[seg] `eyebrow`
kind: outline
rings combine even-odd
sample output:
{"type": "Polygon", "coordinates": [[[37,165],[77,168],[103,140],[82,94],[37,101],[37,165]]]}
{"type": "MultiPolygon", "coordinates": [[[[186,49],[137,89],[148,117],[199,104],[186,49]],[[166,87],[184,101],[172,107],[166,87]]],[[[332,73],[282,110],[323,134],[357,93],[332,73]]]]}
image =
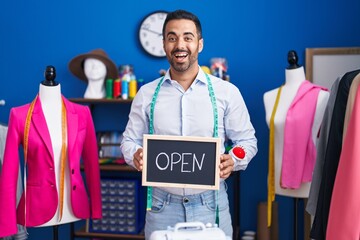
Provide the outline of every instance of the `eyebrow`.
{"type": "MultiPolygon", "coordinates": [[[[182,35],[192,35],[194,37],[196,36],[191,32],[186,32],[182,35]]],[[[176,33],[172,31],[172,32],[167,33],[167,36],[172,35],[178,35],[176,33]]]]}
{"type": "Polygon", "coordinates": [[[192,35],[194,37],[196,36],[191,32],[185,32],[184,35],[192,35]]]}

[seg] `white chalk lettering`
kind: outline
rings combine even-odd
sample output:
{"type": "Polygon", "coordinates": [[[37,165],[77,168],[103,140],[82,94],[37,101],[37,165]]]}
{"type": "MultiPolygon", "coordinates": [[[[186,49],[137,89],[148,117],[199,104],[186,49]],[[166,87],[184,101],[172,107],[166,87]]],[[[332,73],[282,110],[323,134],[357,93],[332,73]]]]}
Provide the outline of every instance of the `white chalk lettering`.
{"type": "MultiPolygon", "coordinates": [[[[183,161],[182,162],[181,168],[181,172],[192,172],[189,170],[184,170],[184,165],[188,165],[190,163],[186,162],[185,161],[185,157],[188,155],[189,156],[193,155],[190,153],[183,153],[182,156],[183,161]]],[[[194,173],[194,170],[193,171],[194,173]]]]}
{"type": "Polygon", "coordinates": [[[199,159],[197,159],[195,154],[194,153],[193,166],[193,173],[195,170],[195,163],[197,163],[198,168],[201,172],[202,168],[202,166],[204,161],[205,153],[203,153],[200,165],[198,160],[199,159]]]}
{"type": "Polygon", "coordinates": [[[200,161],[196,155],[197,154],[189,153],[185,153],[179,154],[181,153],[175,152],[171,153],[170,156],[166,153],[165,152],[161,152],[157,155],[156,160],[156,165],[159,170],[166,170],[170,167],[170,171],[174,171],[175,165],[180,164],[181,168],[180,169],[181,172],[196,172],[197,170],[201,171],[202,169],[205,157],[205,153],[202,154],[201,159],[200,161]]]}
{"type": "Polygon", "coordinates": [[[173,171],[173,165],[179,163],[181,160],[181,154],[180,154],[176,152],[175,152],[171,154],[171,171],[173,171]],[[178,158],[178,160],[176,161],[174,160],[174,156],[175,154],[178,158]]]}
{"type": "Polygon", "coordinates": [[[166,153],[162,152],[158,154],[156,158],[156,166],[157,166],[159,170],[166,170],[168,168],[169,164],[169,157],[166,153]],[[165,155],[167,163],[165,167],[161,167],[159,164],[159,158],[161,155],[165,155]]]}

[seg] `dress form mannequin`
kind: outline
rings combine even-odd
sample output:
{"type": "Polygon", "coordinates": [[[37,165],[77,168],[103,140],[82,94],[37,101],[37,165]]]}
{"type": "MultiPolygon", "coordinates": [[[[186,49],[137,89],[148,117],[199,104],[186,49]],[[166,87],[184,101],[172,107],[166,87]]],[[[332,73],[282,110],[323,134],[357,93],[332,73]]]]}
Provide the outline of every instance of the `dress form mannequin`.
{"type": "Polygon", "coordinates": [[[107,74],[107,70],[105,64],[101,61],[97,59],[93,58],[89,58],[84,60],[84,69],[85,77],[86,75],[88,81],[88,85],[85,94],[84,93],[84,98],[105,98],[106,94],[104,82],[107,74]]]}
{"type": "MultiPolygon", "coordinates": [[[[45,73],[45,80],[41,82],[39,89],[39,96],[41,103],[42,110],[44,114],[51,140],[54,157],[54,163],[57,189],[60,190],[60,165],[61,159],[62,137],[62,100],[60,83],[55,82],[56,75],[55,68],[51,66],[47,66],[45,73]]],[[[37,227],[58,225],[79,220],[79,219],[75,217],[72,211],[70,199],[70,193],[71,191],[69,175],[69,168],[65,165],[65,174],[64,189],[63,212],[61,220],[59,222],[59,209],[50,221],[37,227]]]]}
{"type": "MultiPolygon", "coordinates": [[[[0,199],[0,238],[17,234],[17,223],[27,227],[33,227],[52,226],[55,232],[60,224],[71,222],[81,219],[100,219],[102,215],[101,186],[96,134],[89,107],[69,101],[61,94],[60,85],[54,81],[55,75],[54,67],[49,66],[45,74],[46,79],[41,83],[38,96],[30,103],[11,108],[10,113],[2,169],[0,176],[0,196],[7,196],[0,199]],[[16,201],[16,184],[19,166],[23,157],[26,176],[24,176],[24,190],[18,205],[16,201]],[[84,164],[84,172],[81,168],[82,163],[84,164]]],[[[54,231],[54,237],[58,236],[54,231]]]]}
{"type": "MultiPolygon", "coordinates": [[[[306,79],[304,69],[303,67],[297,64],[298,59],[295,51],[290,51],[288,55],[288,61],[290,65],[285,69],[285,83],[282,90],[277,109],[274,120],[274,129],[275,135],[274,140],[275,184],[275,194],[298,198],[308,198],[311,182],[302,183],[299,189],[285,189],[280,186],[281,171],[284,141],[284,132],[286,117],[288,111],[295,97],[300,86],[306,79]]],[[[314,142],[316,144],[317,135],[319,130],[329,95],[328,91],[321,90],[318,96],[315,115],[314,118],[311,135],[314,142]]],[[[266,115],[266,121],[269,127],[271,117],[279,87],[265,93],[263,97],[266,115]]]]}

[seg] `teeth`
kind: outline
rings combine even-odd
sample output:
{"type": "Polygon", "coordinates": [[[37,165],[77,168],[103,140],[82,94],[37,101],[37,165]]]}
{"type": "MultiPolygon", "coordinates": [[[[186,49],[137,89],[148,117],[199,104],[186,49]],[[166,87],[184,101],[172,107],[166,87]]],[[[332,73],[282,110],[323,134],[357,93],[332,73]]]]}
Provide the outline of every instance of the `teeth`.
{"type": "Polygon", "coordinates": [[[187,56],[187,54],[177,54],[176,57],[183,57],[187,56]]]}

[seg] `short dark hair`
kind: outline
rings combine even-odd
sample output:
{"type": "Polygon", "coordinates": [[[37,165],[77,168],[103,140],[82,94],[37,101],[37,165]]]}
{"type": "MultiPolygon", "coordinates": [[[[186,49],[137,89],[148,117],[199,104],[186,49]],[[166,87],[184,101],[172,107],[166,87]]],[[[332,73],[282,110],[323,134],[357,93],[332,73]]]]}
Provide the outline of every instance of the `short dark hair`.
{"type": "Polygon", "coordinates": [[[162,34],[163,32],[163,37],[165,37],[165,29],[168,22],[172,20],[179,20],[184,19],[191,20],[195,24],[199,38],[200,40],[202,37],[202,29],[200,21],[197,16],[190,12],[183,10],[176,10],[172,12],[170,12],[168,13],[163,25],[162,34]]]}

